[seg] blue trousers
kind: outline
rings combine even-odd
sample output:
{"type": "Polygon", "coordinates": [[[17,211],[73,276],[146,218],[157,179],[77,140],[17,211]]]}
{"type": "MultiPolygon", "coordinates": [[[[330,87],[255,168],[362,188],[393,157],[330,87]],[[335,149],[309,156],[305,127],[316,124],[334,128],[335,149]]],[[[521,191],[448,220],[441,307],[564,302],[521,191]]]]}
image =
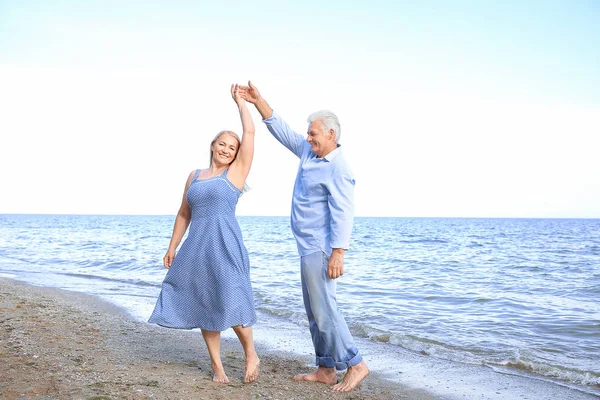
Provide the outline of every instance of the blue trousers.
{"type": "Polygon", "coordinates": [[[321,251],[301,257],[301,276],[303,297],[316,357],[316,366],[334,367],[338,370],[343,370],[358,364],[362,361],[362,356],[355,345],[347,325],[337,306],[336,293],[336,281],[329,278],[327,272],[329,257],[321,251]]]}

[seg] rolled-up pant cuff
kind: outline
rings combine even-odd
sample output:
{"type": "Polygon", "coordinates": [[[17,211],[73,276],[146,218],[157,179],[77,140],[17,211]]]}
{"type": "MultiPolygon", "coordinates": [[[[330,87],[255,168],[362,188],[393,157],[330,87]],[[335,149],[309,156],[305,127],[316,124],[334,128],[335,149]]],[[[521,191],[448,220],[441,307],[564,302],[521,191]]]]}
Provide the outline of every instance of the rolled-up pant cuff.
{"type": "Polygon", "coordinates": [[[351,360],[347,361],[340,362],[336,362],[332,357],[322,357],[316,356],[316,360],[315,362],[317,366],[321,366],[329,368],[335,368],[339,371],[345,370],[358,364],[363,360],[361,353],[357,353],[351,360]]]}

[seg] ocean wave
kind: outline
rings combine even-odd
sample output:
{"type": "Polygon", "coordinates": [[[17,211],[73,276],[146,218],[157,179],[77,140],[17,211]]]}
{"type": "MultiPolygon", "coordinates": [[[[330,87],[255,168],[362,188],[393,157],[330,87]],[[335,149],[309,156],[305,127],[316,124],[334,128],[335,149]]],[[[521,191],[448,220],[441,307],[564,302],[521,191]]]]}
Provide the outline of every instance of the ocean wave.
{"type": "Polygon", "coordinates": [[[600,371],[589,371],[551,364],[540,360],[530,360],[522,356],[517,352],[516,356],[503,356],[502,351],[492,351],[488,348],[477,348],[454,345],[434,339],[410,334],[396,333],[374,327],[367,324],[354,322],[351,326],[351,331],[353,335],[383,344],[397,346],[409,351],[426,356],[473,365],[486,365],[506,368],[510,370],[524,372],[549,378],[557,381],[600,388],[600,371]]]}
{"type": "Polygon", "coordinates": [[[415,240],[397,240],[396,243],[401,243],[420,244],[445,244],[449,243],[449,241],[441,239],[417,239],[415,240]]]}
{"type": "Polygon", "coordinates": [[[92,280],[96,280],[108,282],[113,282],[126,284],[134,286],[151,287],[158,287],[162,286],[160,281],[159,283],[146,281],[142,279],[130,279],[114,277],[103,276],[94,274],[78,273],[74,272],[56,272],[55,275],[61,275],[78,278],[82,278],[92,280]]]}
{"type": "Polygon", "coordinates": [[[170,240],[172,236],[168,235],[144,235],[146,236],[141,236],[136,239],[142,240],[151,239],[161,239],[170,240]]]}
{"type": "Polygon", "coordinates": [[[256,306],[256,309],[275,317],[282,318],[299,326],[302,326],[308,328],[309,324],[305,313],[292,310],[293,309],[283,309],[266,305],[267,304],[256,306]]]}
{"type": "Polygon", "coordinates": [[[466,247],[470,248],[474,248],[482,247],[486,246],[482,244],[477,242],[472,242],[468,244],[467,243],[466,247]]]}
{"type": "Polygon", "coordinates": [[[516,355],[507,359],[498,362],[488,361],[485,364],[493,365],[526,372],[531,373],[560,381],[594,387],[600,388],[600,372],[594,371],[586,371],[578,369],[568,368],[538,361],[530,360],[518,353],[516,355]]]}
{"type": "Polygon", "coordinates": [[[397,346],[405,350],[426,356],[431,356],[436,358],[469,364],[481,365],[483,358],[478,353],[482,350],[476,351],[472,354],[463,347],[451,345],[432,338],[405,333],[392,332],[387,330],[371,326],[368,324],[355,322],[350,324],[350,328],[353,335],[387,345],[397,346]]]}

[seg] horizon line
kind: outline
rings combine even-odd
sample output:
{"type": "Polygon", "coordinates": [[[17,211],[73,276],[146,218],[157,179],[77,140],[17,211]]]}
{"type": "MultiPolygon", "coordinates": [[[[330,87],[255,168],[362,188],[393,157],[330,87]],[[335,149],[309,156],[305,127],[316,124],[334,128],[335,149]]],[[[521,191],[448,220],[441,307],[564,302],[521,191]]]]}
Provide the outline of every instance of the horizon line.
{"type": "MultiPolygon", "coordinates": [[[[408,216],[388,215],[390,216],[372,215],[356,215],[355,218],[401,218],[408,219],[412,218],[417,219],[589,219],[591,220],[600,219],[600,216],[579,216],[575,217],[571,216],[408,216]]],[[[0,212],[0,216],[16,215],[25,216],[29,215],[34,216],[98,216],[149,217],[153,216],[158,217],[175,217],[177,214],[140,214],[118,213],[8,213],[0,212]]],[[[289,218],[291,214],[279,215],[236,215],[236,217],[249,217],[253,218],[262,217],[282,217],[289,218]]]]}

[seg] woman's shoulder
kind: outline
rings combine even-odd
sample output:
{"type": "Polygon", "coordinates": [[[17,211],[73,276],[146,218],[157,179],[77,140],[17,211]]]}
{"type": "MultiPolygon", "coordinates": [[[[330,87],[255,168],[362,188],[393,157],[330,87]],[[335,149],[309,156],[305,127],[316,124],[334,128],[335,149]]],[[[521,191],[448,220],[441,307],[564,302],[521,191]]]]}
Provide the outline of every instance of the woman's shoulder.
{"type": "Polygon", "coordinates": [[[188,175],[187,182],[188,187],[196,177],[197,179],[197,177],[201,171],[201,169],[194,169],[196,170],[192,170],[188,175]]]}

